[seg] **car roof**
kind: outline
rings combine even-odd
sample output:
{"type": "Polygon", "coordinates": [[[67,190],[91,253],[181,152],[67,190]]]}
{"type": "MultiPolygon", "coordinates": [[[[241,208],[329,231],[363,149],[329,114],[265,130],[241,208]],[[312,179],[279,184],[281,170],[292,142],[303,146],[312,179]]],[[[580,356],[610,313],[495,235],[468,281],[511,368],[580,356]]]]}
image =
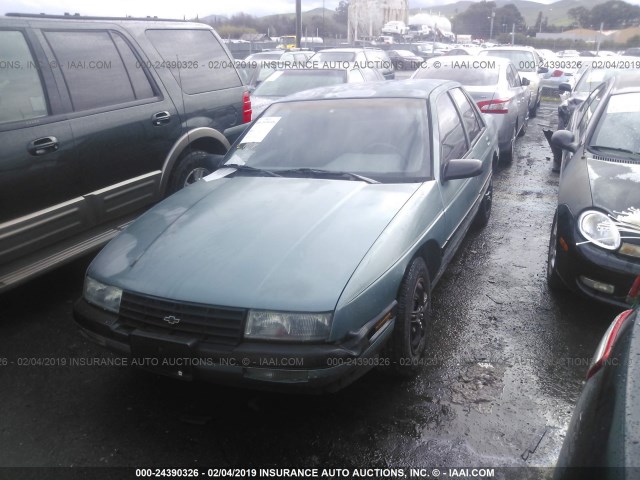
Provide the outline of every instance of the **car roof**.
{"type": "Polygon", "coordinates": [[[85,24],[89,24],[98,26],[117,25],[123,29],[133,31],[143,31],[147,29],[201,29],[212,30],[212,27],[206,24],[175,19],[165,19],[154,17],[143,18],[129,17],[100,17],[73,15],[45,15],[12,13],[8,13],[4,16],[0,16],[0,25],[31,25],[35,27],[50,27],[53,25],[58,28],[65,28],[85,24]]]}
{"type": "Polygon", "coordinates": [[[495,61],[495,63],[501,65],[499,66],[506,65],[512,63],[511,60],[501,57],[495,57],[488,55],[484,55],[481,60],[474,56],[464,55],[444,55],[446,56],[435,57],[427,60],[427,63],[432,64],[437,62],[444,66],[448,65],[447,64],[455,61],[460,62],[472,62],[479,61],[477,62],[495,61]]]}
{"type": "Polygon", "coordinates": [[[461,85],[457,82],[437,79],[423,79],[419,80],[406,80],[373,82],[357,84],[344,84],[299,92],[278,101],[278,103],[311,100],[367,98],[405,98],[428,99],[433,93],[461,85]]]}
{"type": "Polygon", "coordinates": [[[528,46],[498,46],[494,47],[489,47],[485,49],[485,51],[500,50],[505,51],[503,50],[514,51],[522,50],[529,51],[534,51],[536,50],[532,47],[528,46]]]}
{"type": "Polygon", "coordinates": [[[323,49],[318,51],[317,53],[336,52],[344,52],[342,53],[348,52],[346,53],[363,52],[365,48],[331,48],[329,49],[323,49]]]}
{"type": "Polygon", "coordinates": [[[611,80],[613,84],[612,89],[612,94],[632,92],[640,92],[640,71],[621,71],[621,72],[613,76],[611,80]]]}

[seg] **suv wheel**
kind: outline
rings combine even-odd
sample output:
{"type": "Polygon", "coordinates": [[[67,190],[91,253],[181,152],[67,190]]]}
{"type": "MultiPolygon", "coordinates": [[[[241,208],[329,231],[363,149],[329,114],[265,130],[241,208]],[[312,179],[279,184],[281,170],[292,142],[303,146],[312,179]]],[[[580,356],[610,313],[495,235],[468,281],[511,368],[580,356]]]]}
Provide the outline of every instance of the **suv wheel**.
{"type": "Polygon", "coordinates": [[[223,156],[211,154],[203,151],[193,150],[182,156],[178,161],[170,178],[167,193],[171,194],[200,180],[214,171],[219,167],[223,156]]]}

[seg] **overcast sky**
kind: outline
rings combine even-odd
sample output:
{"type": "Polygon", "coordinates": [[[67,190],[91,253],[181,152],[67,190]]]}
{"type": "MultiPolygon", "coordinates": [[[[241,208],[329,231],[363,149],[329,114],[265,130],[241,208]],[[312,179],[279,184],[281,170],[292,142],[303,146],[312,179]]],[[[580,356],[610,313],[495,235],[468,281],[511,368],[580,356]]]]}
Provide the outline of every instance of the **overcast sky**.
{"type": "MultiPolygon", "coordinates": [[[[145,16],[149,15],[167,18],[193,18],[197,15],[201,17],[213,14],[224,15],[228,16],[240,12],[248,13],[257,16],[278,13],[295,12],[295,0],[182,0],[178,1],[138,0],[102,0],[98,1],[68,0],[3,0],[0,9],[1,13],[12,12],[59,14],[67,12],[85,15],[110,16],[145,16]]],[[[338,0],[302,0],[303,11],[324,6],[329,9],[335,9],[339,2],[338,0]]],[[[452,3],[456,0],[409,0],[410,8],[428,7],[445,3],[452,3]]],[[[541,3],[550,3],[550,0],[542,0],[541,3]]],[[[634,3],[640,3],[640,0],[630,0],[634,3]]],[[[575,3],[579,5],[579,0],[575,3]]]]}
{"type": "MultiPolygon", "coordinates": [[[[0,7],[0,13],[15,12],[59,14],[66,12],[100,16],[145,16],[149,15],[167,18],[193,18],[216,14],[228,16],[240,12],[248,13],[256,16],[260,16],[269,14],[295,12],[295,0],[168,0],[164,1],[152,0],[84,0],[2,0],[0,7]]],[[[302,0],[303,11],[324,6],[332,11],[338,4],[339,0],[302,0]]],[[[454,2],[457,0],[409,0],[410,8],[427,8],[431,6],[454,2]]],[[[537,0],[541,3],[551,4],[553,0],[537,0]]],[[[625,0],[630,3],[640,4],[640,0],[625,0]]],[[[581,4],[580,0],[575,0],[577,6],[581,4]]]]}

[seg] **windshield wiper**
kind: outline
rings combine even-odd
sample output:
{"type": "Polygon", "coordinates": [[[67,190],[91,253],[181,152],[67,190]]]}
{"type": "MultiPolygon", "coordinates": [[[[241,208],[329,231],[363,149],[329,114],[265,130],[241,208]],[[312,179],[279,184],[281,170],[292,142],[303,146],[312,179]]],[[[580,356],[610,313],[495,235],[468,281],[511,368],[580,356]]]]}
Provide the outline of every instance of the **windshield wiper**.
{"type": "Polygon", "coordinates": [[[322,177],[328,177],[343,178],[353,180],[363,181],[369,184],[379,184],[380,182],[375,180],[355,173],[342,171],[337,171],[309,168],[292,168],[294,169],[279,170],[279,174],[294,173],[322,177]]]}
{"type": "Polygon", "coordinates": [[[280,177],[282,176],[272,171],[253,167],[247,165],[235,164],[225,164],[220,168],[232,168],[238,171],[261,173],[267,174],[269,176],[280,177]]]}
{"type": "Polygon", "coordinates": [[[616,152],[632,154],[633,155],[640,155],[640,152],[634,152],[631,150],[622,148],[605,146],[590,146],[587,148],[598,150],[608,150],[616,152]]]}

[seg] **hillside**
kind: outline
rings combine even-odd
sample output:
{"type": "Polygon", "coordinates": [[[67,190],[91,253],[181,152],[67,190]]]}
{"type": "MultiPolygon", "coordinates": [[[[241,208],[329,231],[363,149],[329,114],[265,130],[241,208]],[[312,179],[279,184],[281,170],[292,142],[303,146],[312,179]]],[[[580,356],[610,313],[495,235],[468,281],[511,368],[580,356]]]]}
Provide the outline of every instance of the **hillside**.
{"type": "MultiPolygon", "coordinates": [[[[496,0],[497,7],[501,7],[507,4],[514,4],[518,9],[525,19],[527,25],[534,25],[539,12],[542,11],[544,16],[548,17],[548,24],[565,25],[570,25],[572,21],[568,14],[569,9],[580,6],[590,9],[599,4],[604,3],[604,0],[561,0],[550,4],[546,4],[525,0],[496,0]]],[[[462,0],[451,4],[432,7],[428,9],[411,9],[411,13],[426,12],[439,13],[445,16],[450,17],[456,14],[464,11],[474,2],[467,0],[462,0]]],[[[496,23],[500,26],[500,20],[496,18],[496,23]]]]}

